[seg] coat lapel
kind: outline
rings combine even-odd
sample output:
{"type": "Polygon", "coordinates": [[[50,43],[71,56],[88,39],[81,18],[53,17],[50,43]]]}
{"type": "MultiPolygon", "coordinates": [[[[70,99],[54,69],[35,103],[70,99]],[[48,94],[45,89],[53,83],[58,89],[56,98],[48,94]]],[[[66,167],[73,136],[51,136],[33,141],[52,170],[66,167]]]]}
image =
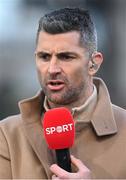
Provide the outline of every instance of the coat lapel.
{"type": "Polygon", "coordinates": [[[54,162],[54,156],[52,155],[52,151],[49,150],[45,141],[45,139],[43,135],[43,131],[41,123],[42,115],[43,115],[42,112],[43,111],[41,103],[43,102],[43,98],[44,98],[43,94],[39,93],[34,97],[28,100],[24,100],[19,103],[19,105],[22,117],[23,125],[22,124],[24,132],[29,142],[41,163],[44,168],[49,179],[50,177],[50,173],[49,169],[50,165],[54,162]]]}

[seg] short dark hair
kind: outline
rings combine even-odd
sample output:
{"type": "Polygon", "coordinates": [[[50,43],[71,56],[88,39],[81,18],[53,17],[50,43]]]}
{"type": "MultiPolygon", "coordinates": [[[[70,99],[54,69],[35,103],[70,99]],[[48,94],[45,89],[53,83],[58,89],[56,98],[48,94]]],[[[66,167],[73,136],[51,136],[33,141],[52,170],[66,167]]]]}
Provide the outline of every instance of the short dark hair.
{"type": "Polygon", "coordinates": [[[39,25],[38,29],[36,43],[38,40],[38,38],[40,31],[44,31],[51,34],[58,34],[72,31],[76,31],[80,32],[80,40],[82,44],[88,51],[90,55],[95,51],[97,50],[97,35],[94,23],[93,22],[90,14],[89,11],[85,10],[81,8],[65,8],[57,10],[56,10],[50,13],[46,14],[42,17],[41,17],[39,21],[39,25]]]}

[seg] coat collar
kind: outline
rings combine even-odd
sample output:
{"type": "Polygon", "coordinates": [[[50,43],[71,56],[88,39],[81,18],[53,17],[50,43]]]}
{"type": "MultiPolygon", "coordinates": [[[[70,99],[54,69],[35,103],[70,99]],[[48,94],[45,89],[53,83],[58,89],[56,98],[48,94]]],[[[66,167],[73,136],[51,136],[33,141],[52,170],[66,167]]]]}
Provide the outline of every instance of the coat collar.
{"type": "Polygon", "coordinates": [[[105,84],[100,78],[94,78],[94,83],[97,89],[97,95],[98,93],[97,100],[97,104],[95,109],[93,113],[92,114],[91,121],[94,128],[98,136],[108,135],[113,134],[117,132],[117,128],[116,124],[112,107],[112,104],[110,98],[109,93],[105,84]]]}

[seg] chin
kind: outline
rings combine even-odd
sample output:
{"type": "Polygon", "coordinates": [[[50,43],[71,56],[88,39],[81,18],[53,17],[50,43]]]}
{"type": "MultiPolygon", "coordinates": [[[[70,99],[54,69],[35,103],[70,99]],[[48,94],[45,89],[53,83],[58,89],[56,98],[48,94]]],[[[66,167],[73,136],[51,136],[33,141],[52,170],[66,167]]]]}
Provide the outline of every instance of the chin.
{"type": "Polygon", "coordinates": [[[73,99],[72,96],[68,96],[68,93],[50,93],[46,95],[48,96],[47,97],[50,102],[54,104],[61,105],[66,105],[72,102],[70,101],[73,99]]]}
{"type": "Polygon", "coordinates": [[[53,104],[62,105],[64,104],[64,100],[55,98],[50,98],[52,99],[49,99],[53,104]]]}

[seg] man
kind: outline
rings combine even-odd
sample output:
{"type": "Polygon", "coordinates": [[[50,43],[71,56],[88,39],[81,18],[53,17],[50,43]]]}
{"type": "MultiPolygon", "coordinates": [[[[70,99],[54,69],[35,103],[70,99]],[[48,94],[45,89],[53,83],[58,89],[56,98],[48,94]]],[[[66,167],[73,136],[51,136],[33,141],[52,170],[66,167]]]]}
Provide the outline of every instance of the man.
{"type": "Polygon", "coordinates": [[[21,113],[22,114],[10,117],[0,122],[0,178],[19,179],[19,178],[40,179],[45,179],[49,178],[56,179],[71,179],[110,178],[126,178],[126,158],[125,154],[126,150],[126,122],[126,111],[112,104],[106,86],[102,80],[98,78],[93,78],[100,67],[103,60],[102,54],[97,51],[97,39],[95,27],[88,12],[82,9],[76,8],[65,8],[47,14],[40,19],[38,31],[37,35],[35,55],[37,71],[42,90],[34,97],[30,99],[22,101],[19,104],[21,113]],[[67,172],[54,163],[56,162],[55,152],[49,149],[48,148],[44,138],[41,123],[43,119],[44,112],[52,108],[61,107],[63,106],[68,108],[71,112],[75,121],[76,135],[74,144],[71,150],[72,173],[67,172]]]}

